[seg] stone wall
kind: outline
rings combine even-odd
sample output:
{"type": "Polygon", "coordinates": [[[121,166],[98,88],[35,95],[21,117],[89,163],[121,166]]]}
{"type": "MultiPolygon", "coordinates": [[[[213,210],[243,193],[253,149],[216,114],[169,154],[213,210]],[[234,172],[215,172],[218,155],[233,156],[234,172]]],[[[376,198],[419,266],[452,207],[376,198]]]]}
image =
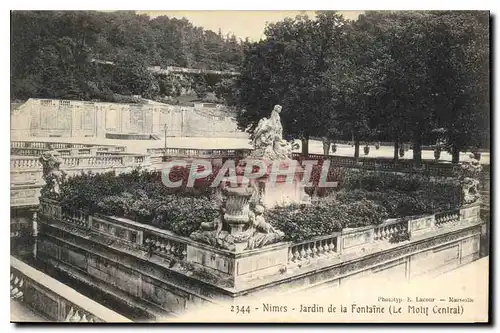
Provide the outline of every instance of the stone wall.
{"type": "Polygon", "coordinates": [[[30,136],[41,137],[55,136],[60,137],[105,137],[106,133],[127,133],[164,135],[164,125],[167,124],[167,136],[178,137],[246,137],[246,135],[237,129],[237,125],[230,112],[219,106],[200,104],[189,106],[171,105],[158,103],[142,104],[129,104],[55,100],[30,99],[12,113],[11,130],[13,136],[22,137],[30,136]]]}
{"type": "Polygon", "coordinates": [[[11,256],[11,275],[10,279],[11,299],[23,303],[47,319],[47,321],[60,322],[81,322],[85,323],[112,322],[130,322],[130,320],[82,295],[71,288],[15,258],[11,256]]]}
{"type": "Polygon", "coordinates": [[[144,308],[158,318],[167,314],[178,314],[206,304],[220,305],[255,297],[293,293],[311,289],[349,285],[365,277],[388,277],[402,281],[408,281],[415,277],[433,275],[456,268],[479,258],[480,238],[482,232],[478,205],[468,206],[456,211],[445,212],[423,217],[393,220],[377,226],[358,228],[299,243],[279,243],[256,249],[236,253],[216,248],[174,235],[170,232],[121,218],[98,216],[86,216],[78,213],[62,211],[56,202],[43,201],[39,215],[41,228],[38,240],[38,255],[40,259],[61,271],[100,288],[111,294],[117,295],[138,307],[144,308]],[[391,235],[405,230],[410,233],[410,240],[392,244],[389,240],[391,235]]]}

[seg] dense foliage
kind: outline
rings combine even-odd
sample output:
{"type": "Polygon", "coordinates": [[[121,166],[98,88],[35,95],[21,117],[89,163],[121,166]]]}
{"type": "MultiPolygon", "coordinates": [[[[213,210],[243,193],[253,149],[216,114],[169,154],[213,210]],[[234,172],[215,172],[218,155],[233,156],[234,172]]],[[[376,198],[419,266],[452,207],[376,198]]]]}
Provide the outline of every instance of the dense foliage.
{"type": "MultiPolygon", "coordinates": [[[[331,169],[328,181],[338,181],[338,187],[333,190],[326,188],[330,195],[321,197],[314,191],[313,205],[307,206],[299,206],[279,207],[266,211],[266,219],[277,228],[285,232],[287,239],[296,241],[333,233],[347,227],[351,228],[383,223],[384,219],[431,213],[453,209],[460,206],[461,192],[458,183],[431,182],[427,178],[382,172],[378,173],[370,173],[348,170],[341,173],[336,169],[331,169]]],[[[136,170],[130,173],[117,175],[113,173],[95,174],[89,173],[69,178],[62,183],[60,200],[64,209],[75,207],[91,213],[100,213],[123,217],[171,231],[183,237],[198,229],[201,223],[211,221],[217,216],[219,201],[210,185],[217,173],[217,168],[209,177],[198,179],[193,189],[186,187],[189,168],[174,168],[170,174],[170,181],[183,180],[182,186],[177,188],[169,188],[162,183],[161,173],[136,170]]],[[[316,189],[317,181],[310,189],[316,189]]],[[[313,175],[317,173],[318,169],[313,169],[313,175]]]]}
{"type": "Polygon", "coordinates": [[[225,35],[193,26],[188,20],[160,16],[153,18],[130,11],[103,12],[91,11],[13,11],[11,15],[11,76],[12,82],[11,95],[12,99],[26,99],[32,97],[116,101],[115,94],[128,95],[140,95],[148,97],[178,95],[182,86],[194,89],[201,97],[208,85],[216,86],[209,76],[200,76],[185,83],[176,78],[156,75],[147,70],[147,66],[176,66],[202,69],[223,70],[237,70],[242,58],[243,44],[233,35],[225,35]],[[95,59],[105,62],[91,62],[95,59]]]}
{"type": "MultiPolygon", "coordinates": [[[[217,202],[213,197],[213,192],[209,185],[208,180],[201,179],[195,183],[195,188],[189,189],[184,186],[177,188],[168,188],[161,182],[161,173],[141,171],[136,170],[130,173],[116,175],[112,173],[95,174],[89,173],[71,177],[62,184],[60,200],[64,209],[77,207],[82,210],[92,213],[100,213],[129,218],[147,224],[171,231],[182,236],[187,236],[199,227],[200,223],[213,220],[217,213],[217,202]]],[[[174,181],[187,178],[189,170],[178,168],[170,173],[170,180],[174,181]]]]}
{"type": "Polygon", "coordinates": [[[288,240],[296,241],[329,234],[347,227],[358,227],[382,223],[385,219],[424,214],[430,214],[440,211],[445,211],[459,207],[461,202],[461,193],[458,183],[436,183],[420,178],[387,173],[368,174],[356,172],[346,172],[341,187],[339,191],[314,202],[312,206],[302,206],[278,207],[266,212],[266,216],[269,222],[284,232],[288,240]]]}
{"type": "MultiPolygon", "coordinates": [[[[447,149],[452,152],[454,160],[458,160],[458,152],[489,144],[489,19],[487,11],[367,11],[355,21],[349,21],[335,12],[319,12],[314,18],[299,16],[268,25],[265,31],[266,39],[252,44],[246,49],[235,96],[242,110],[238,117],[240,128],[252,131],[259,120],[270,112],[275,103],[283,106],[282,116],[284,131],[306,142],[310,136],[325,136],[335,140],[352,140],[356,143],[355,155],[359,156],[359,141],[395,141],[395,159],[398,158],[398,143],[413,142],[415,160],[421,160],[421,144],[434,144],[436,140],[435,130],[440,129],[447,140],[447,149]]],[[[307,154],[307,144],[302,144],[303,152],[307,154]]]]}

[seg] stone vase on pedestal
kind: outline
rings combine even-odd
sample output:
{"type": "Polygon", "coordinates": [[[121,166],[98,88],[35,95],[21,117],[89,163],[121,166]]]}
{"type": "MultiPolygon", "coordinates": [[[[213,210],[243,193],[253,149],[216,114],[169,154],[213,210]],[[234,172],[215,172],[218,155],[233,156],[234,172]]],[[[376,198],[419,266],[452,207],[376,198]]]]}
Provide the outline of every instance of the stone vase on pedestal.
{"type": "Polygon", "coordinates": [[[229,188],[225,189],[227,199],[226,204],[226,211],[224,215],[224,219],[230,227],[230,233],[233,235],[243,232],[249,221],[248,215],[249,213],[249,203],[252,193],[249,188],[243,187],[237,187],[235,188],[229,188]]]}

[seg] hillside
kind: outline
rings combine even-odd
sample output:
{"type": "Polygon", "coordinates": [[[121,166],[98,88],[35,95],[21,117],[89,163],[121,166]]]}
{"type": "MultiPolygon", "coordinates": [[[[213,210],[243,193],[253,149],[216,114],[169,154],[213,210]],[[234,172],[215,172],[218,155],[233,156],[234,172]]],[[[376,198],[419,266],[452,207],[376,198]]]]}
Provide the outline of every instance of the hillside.
{"type": "Polygon", "coordinates": [[[209,91],[213,91],[219,80],[205,75],[187,79],[176,76],[155,75],[146,69],[151,66],[175,66],[193,68],[236,71],[243,57],[244,42],[237,40],[235,36],[225,35],[194,26],[187,20],[161,16],[153,18],[130,11],[106,12],[80,11],[12,11],[11,16],[11,98],[24,100],[31,97],[113,101],[120,101],[120,96],[139,95],[149,98],[181,95],[186,91],[195,91],[201,98],[209,91]],[[113,66],[96,63],[91,59],[103,59],[114,63],[113,66]]]}

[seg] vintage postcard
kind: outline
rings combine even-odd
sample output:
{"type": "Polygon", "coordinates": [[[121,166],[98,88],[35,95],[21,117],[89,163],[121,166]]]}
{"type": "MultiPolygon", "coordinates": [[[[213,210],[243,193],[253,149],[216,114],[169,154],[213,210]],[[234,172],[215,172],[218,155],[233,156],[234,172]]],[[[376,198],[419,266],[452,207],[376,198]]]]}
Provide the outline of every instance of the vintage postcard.
{"type": "Polygon", "coordinates": [[[114,323],[118,322],[251,323],[489,323],[490,175],[490,13],[486,11],[365,11],[11,11],[10,302],[11,322],[114,323]]]}

